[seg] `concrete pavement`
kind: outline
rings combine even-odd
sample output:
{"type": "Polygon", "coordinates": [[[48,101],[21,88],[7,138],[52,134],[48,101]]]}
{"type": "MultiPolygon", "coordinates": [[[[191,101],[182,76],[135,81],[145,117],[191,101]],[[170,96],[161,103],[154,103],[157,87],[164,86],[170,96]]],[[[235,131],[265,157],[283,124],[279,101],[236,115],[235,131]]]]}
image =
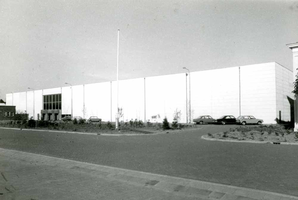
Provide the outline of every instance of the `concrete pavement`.
{"type": "Polygon", "coordinates": [[[269,192],[244,188],[193,180],[161,175],[136,171],[117,168],[64,159],[0,148],[0,199],[26,199],[30,200],[47,199],[148,199],[191,199],[204,200],[208,199],[229,200],[256,200],[260,199],[267,200],[298,200],[298,197],[291,196],[269,192]]]}

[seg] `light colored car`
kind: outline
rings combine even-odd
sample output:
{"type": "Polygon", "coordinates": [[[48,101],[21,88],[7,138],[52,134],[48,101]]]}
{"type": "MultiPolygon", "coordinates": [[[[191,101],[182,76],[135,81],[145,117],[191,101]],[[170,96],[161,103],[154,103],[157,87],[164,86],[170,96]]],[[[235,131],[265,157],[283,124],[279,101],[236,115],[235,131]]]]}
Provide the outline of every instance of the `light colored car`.
{"type": "Polygon", "coordinates": [[[258,119],[251,115],[242,115],[244,116],[239,116],[237,119],[237,123],[244,125],[249,124],[259,124],[259,125],[263,123],[263,120],[262,119],[258,119]]]}
{"type": "Polygon", "coordinates": [[[203,116],[199,116],[198,118],[193,119],[193,123],[194,122],[197,124],[206,124],[215,123],[216,120],[214,119],[209,115],[201,115],[203,116]]]}
{"type": "Polygon", "coordinates": [[[88,123],[92,123],[101,122],[101,119],[96,116],[92,116],[88,119],[88,123]]]}

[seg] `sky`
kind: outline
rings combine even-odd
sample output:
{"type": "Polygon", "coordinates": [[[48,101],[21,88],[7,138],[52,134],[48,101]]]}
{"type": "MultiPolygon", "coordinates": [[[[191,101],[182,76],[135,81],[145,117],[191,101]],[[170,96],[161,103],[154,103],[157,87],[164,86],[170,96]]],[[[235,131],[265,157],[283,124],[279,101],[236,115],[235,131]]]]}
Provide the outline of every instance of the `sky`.
{"type": "Polygon", "coordinates": [[[184,66],[191,71],[195,71],[231,67],[270,62],[277,62],[287,68],[292,70],[293,66],[292,53],[286,44],[298,42],[298,1],[251,1],[163,0],[124,0],[25,0],[0,0],[0,99],[4,99],[7,93],[28,91],[28,87],[36,90],[66,86],[65,82],[75,85],[112,81],[116,81],[117,63],[117,35],[120,28],[119,47],[120,51],[119,62],[119,79],[127,79],[179,73],[185,73],[184,66]]]}

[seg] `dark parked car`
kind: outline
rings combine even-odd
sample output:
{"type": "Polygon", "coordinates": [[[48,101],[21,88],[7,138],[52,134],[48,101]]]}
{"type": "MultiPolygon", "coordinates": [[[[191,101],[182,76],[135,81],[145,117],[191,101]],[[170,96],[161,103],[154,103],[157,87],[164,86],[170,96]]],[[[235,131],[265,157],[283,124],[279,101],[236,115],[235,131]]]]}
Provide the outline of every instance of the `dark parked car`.
{"type": "Polygon", "coordinates": [[[237,123],[244,125],[249,124],[259,124],[259,125],[263,123],[263,120],[262,119],[258,119],[251,115],[245,115],[243,116],[239,116],[237,119],[237,123]]]}
{"type": "Polygon", "coordinates": [[[199,116],[198,118],[193,119],[193,123],[194,122],[197,124],[206,124],[215,123],[216,120],[214,119],[209,115],[201,115],[203,116],[199,116]]]}
{"type": "Polygon", "coordinates": [[[237,123],[236,118],[232,115],[225,115],[221,117],[216,120],[216,123],[223,124],[223,125],[226,124],[235,124],[237,123]]]}
{"type": "Polygon", "coordinates": [[[96,116],[92,116],[88,119],[88,123],[96,123],[101,122],[101,119],[96,116]]]}

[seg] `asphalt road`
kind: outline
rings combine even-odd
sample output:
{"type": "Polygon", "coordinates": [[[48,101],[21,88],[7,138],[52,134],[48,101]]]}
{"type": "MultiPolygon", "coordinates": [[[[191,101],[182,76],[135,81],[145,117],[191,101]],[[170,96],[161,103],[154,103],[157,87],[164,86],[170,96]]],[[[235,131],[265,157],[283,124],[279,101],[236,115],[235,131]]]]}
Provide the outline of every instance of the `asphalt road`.
{"type": "Polygon", "coordinates": [[[284,145],[235,143],[208,141],[202,140],[201,136],[208,133],[223,131],[233,126],[209,125],[204,125],[197,129],[175,133],[155,135],[133,136],[99,136],[61,133],[18,131],[20,130],[8,130],[0,129],[0,147],[58,157],[104,165],[173,176],[250,188],[298,196],[298,146],[284,145]]]}

